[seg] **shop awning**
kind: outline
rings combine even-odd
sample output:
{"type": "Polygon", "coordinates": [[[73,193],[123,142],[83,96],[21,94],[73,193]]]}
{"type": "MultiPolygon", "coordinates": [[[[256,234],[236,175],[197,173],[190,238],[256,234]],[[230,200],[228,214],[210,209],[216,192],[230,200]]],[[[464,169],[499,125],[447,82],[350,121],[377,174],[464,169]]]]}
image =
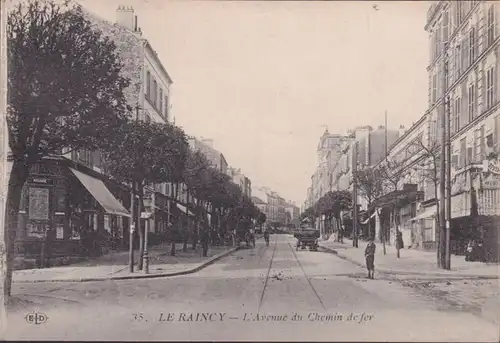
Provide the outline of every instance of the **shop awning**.
{"type": "Polygon", "coordinates": [[[410,219],[411,222],[416,221],[421,219],[425,219],[433,217],[436,215],[436,206],[432,206],[424,210],[425,211],[410,219]]]}
{"type": "Polygon", "coordinates": [[[195,215],[184,206],[178,203],[177,202],[177,207],[184,213],[188,214],[192,216],[193,216],[195,215]]]}
{"type": "Polygon", "coordinates": [[[78,171],[72,168],[69,168],[73,174],[77,177],[84,187],[88,190],[98,203],[102,206],[106,213],[114,215],[118,215],[127,217],[131,217],[129,213],[122,205],[113,195],[101,180],[95,178],[78,171]]]}
{"type": "Polygon", "coordinates": [[[376,212],[373,212],[373,213],[370,217],[365,220],[366,221],[361,222],[361,224],[367,224],[369,220],[373,218],[374,216],[375,218],[376,212]]]}

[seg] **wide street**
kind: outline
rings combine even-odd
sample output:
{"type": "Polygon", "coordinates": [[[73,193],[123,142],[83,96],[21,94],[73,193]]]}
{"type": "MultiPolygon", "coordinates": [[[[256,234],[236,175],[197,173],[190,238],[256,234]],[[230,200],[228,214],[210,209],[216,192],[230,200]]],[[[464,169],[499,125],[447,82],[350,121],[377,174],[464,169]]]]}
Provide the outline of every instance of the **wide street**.
{"type": "Polygon", "coordinates": [[[352,340],[497,341],[499,336],[498,323],[467,307],[454,306],[446,301],[419,292],[416,288],[406,287],[396,279],[379,274],[374,281],[366,279],[364,269],[326,252],[295,251],[295,239],[288,235],[272,235],[269,248],[260,239],[254,249],[243,249],[194,274],[167,278],[73,283],[14,283],[13,293],[17,302],[16,308],[9,313],[6,340],[21,339],[52,340],[260,340],[321,340],[325,341],[352,340]],[[47,322],[40,324],[28,323],[24,316],[33,311],[47,315],[47,322]]]}

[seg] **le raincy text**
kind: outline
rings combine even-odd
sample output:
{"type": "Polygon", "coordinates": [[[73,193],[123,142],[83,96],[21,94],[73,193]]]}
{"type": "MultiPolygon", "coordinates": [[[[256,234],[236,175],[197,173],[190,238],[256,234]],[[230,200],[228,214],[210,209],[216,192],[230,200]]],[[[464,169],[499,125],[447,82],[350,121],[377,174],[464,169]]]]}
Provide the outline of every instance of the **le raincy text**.
{"type": "MultiPolygon", "coordinates": [[[[374,315],[365,312],[359,313],[322,313],[318,312],[302,313],[269,314],[255,313],[245,313],[239,316],[231,316],[224,312],[180,312],[176,313],[170,312],[162,312],[154,318],[151,317],[152,321],[163,322],[214,322],[233,321],[256,322],[295,322],[299,321],[320,322],[344,322],[363,323],[368,322],[374,319],[374,315]]],[[[143,313],[134,313],[132,318],[136,321],[149,321],[143,313]]]]}

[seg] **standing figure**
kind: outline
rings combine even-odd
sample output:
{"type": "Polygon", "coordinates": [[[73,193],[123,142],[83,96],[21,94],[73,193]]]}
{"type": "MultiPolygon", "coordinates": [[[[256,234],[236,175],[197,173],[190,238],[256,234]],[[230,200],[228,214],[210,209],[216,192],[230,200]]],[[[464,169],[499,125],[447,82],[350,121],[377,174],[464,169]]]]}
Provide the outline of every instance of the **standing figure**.
{"type": "Polygon", "coordinates": [[[374,260],[376,248],[376,246],[373,240],[374,239],[370,237],[367,245],[365,249],[365,254],[366,264],[368,271],[368,278],[373,279],[374,277],[374,260]]]}
{"type": "Polygon", "coordinates": [[[266,244],[266,246],[269,246],[269,230],[267,229],[265,229],[264,233],[264,237],[266,244]]]}

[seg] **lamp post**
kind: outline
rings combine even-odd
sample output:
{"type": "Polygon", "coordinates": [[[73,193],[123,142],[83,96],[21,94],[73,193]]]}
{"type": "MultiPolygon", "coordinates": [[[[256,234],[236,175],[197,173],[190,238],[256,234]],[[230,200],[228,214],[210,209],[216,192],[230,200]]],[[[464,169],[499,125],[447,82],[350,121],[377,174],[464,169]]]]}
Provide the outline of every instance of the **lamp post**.
{"type": "Polygon", "coordinates": [[[148,274],[149,272],[149,265],[148,246],[148,242],[149,222],[149,218],[146,218],[145,221],[145,225],[144,242],[143,261],[143,270],[145,274],[148,274]]]}
{"type": "Polygon", "coordinates": [[[358,225],[357,221],[358,217],[357,190],[357,168],[358,160],[357,162],[358,156],[358,141],[355,141],[355,145],[353,153],[353,196],[352,194],[353,200],[353,247],[358,247],[358,225]]]}

